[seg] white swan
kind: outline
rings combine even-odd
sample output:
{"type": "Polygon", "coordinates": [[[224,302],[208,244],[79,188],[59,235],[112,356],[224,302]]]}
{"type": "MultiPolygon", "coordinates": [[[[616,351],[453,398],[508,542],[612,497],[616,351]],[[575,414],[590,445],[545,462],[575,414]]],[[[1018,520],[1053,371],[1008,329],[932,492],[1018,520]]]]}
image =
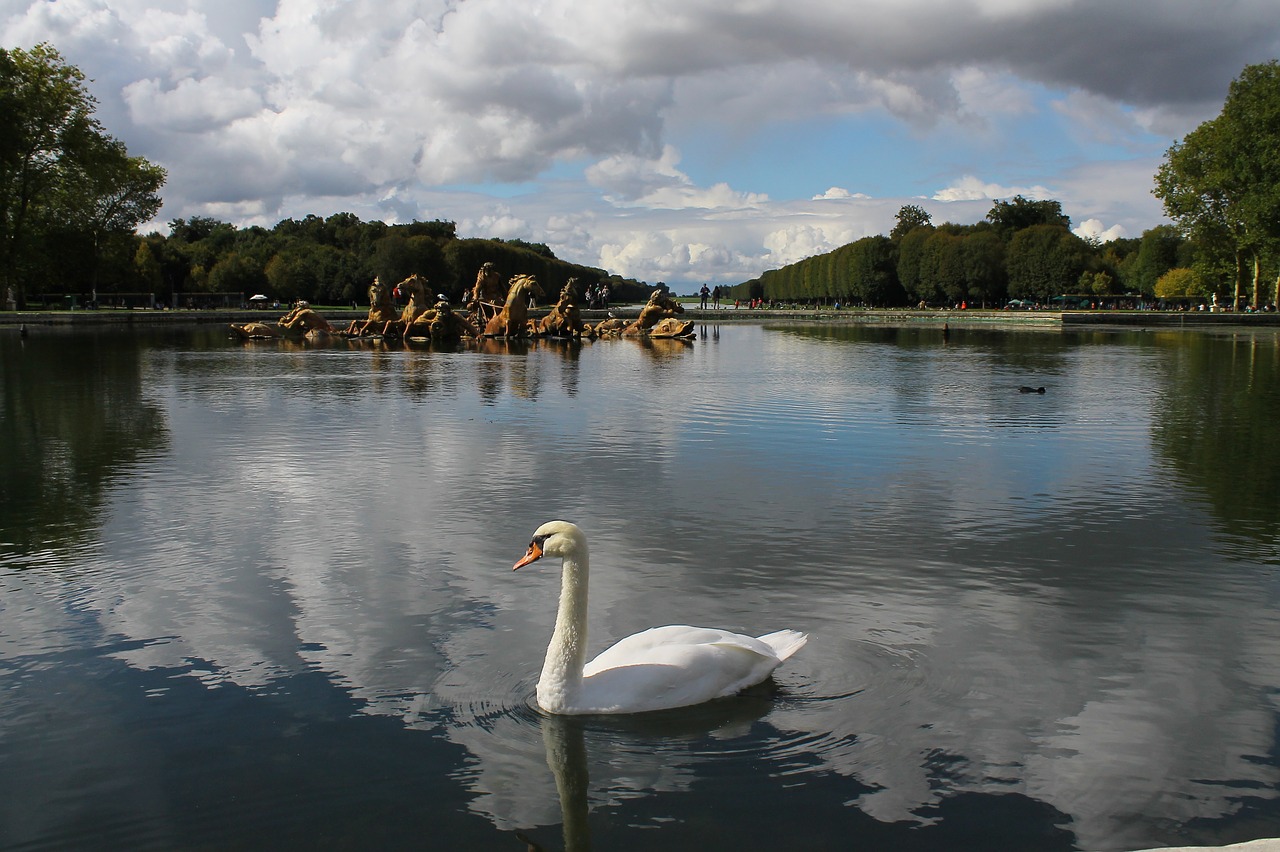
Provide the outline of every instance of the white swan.
{"type": "Polygon", "coordinates": [[[765,680],[779,664],[799,650],[807,642],[807,634],[785,629],[756,638],[718,629],[675,625],[653,628],[621,640],[585,665],[589,561],[586,537],[574,523],[553,520],[537,528],[526,554],[512,568],[516,570],[545,556],[562,556],[562,585],[555,626],[537,688],[537,702],[544,711],[557,714],[600,714],[633,713],[681,707],[729,696],[765,680]]]}

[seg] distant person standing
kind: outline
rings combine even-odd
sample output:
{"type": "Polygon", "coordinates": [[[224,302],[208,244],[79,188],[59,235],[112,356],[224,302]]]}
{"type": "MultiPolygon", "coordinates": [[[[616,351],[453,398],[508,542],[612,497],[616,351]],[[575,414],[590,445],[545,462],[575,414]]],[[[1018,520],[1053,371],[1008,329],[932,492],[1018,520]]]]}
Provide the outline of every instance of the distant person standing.
{"type": "Polygon", "coordinates": [[[708,304],[708,300],[710,296],[710,290],[705,282],[700,291],[700,309],[706,309],[708,304]]]}
{"type": "Polygon", "coordinates": [[[713,301],[713,305],[715,309],[719,309],[719,304],[722,294],[720,286],[715,287],[712,293],[713,301]]]}

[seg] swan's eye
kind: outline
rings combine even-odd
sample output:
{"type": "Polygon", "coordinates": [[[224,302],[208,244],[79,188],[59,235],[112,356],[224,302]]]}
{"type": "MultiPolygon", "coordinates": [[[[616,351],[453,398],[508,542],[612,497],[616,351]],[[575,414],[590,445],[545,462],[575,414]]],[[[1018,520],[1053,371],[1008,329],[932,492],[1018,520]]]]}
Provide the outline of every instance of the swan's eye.
{"type": "Polygon", "coordinates": [[[550,537],[547,535],[538,535],[533,538],[531,542],[531,546],[537,546],[539,550],[545,549],[544,548],[545,541],[550,537]]]}

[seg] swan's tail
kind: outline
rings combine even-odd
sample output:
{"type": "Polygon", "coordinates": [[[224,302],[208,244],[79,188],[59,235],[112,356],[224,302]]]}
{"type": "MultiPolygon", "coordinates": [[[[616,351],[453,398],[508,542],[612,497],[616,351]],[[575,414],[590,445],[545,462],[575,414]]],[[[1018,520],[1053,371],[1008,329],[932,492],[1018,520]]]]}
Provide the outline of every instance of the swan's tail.
{"type": "Polygon", "coordinates": [[[787,629],[761,636],[757,638],[771,647],[780,661],[784,661],[801,649],[807,642],[807,634],[787,629]]]}

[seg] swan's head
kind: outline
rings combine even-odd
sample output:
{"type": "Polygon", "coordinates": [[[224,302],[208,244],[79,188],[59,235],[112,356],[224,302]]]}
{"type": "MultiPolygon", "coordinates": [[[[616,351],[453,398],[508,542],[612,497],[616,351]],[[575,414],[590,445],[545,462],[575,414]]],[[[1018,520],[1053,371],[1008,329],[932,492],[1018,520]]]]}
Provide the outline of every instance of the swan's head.
{"type": "Polygon", "coordinates": [[[557,520],[545,523],[536,530],[525,555],[512,568],[516,570],[540,559],[546,555],[563,557],[567,553],[580,551],[585,541],[585,537],[579,527],[570,522],[557,520]]]}

